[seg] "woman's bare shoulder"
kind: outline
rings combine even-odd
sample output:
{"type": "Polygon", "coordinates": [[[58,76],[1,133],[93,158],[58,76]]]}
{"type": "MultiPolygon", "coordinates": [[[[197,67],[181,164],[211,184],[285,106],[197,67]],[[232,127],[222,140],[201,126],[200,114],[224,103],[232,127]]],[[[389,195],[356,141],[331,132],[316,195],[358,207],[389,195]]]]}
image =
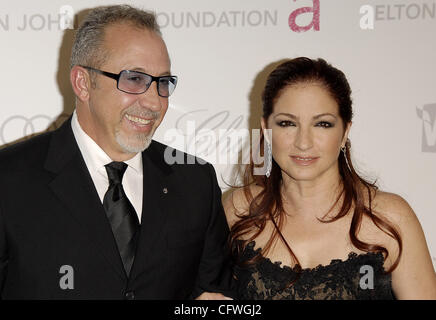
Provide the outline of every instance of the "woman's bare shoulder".
{"type": "Polygon", "coordinates": [[[417,218],[414,212],[408,203],[404,198],[397,194],[378,190],[375,194],[373,201],[373,208],[375,212],[380,214],[396,225],[400,228],[406,224],[411,222],[417,220],[417,218]]]}
{"type": "Polygon", "coordinates": [[[404,231],[404,226],[412,219],[416,217],[406,200],[397,194],[376,190],[371,190],[371,203],[367,193],[365,197],[365,202],[366,206],[371,206],[371,211],[374,217],[362,216],[362,225],[359,232],[360,238],[365,242],[381,245],[387,249],[389,253],[388,258],[384,267],[389,268],[395,262],[399,252],[399,242],[391,236],[396,232],[402,238],[404,231]]]}
{"type": "Polygon", "coordinates": [[[436,279],[430,253],[427,245],[423,229],[414,211],[405,199],[396,194],[384,192],[378,192],[374,200],[375,202],[374,207],[377,212],[381,212],[383,216],[395,224],[402,241],[402,253],[397,268],[394,270],[392,278],[393,288],[398,299],[435,299],[436,295],[436,279]]]}
{"type": "MultiPolygon", "coordinates": [[[[403,246],[410,246],[421,245],[420,242],[425,239],[421,225],[416,214],[407,201],[401,196],[397,194],[388,192],[377,191],[374,198],[372,210],[374,214],[390,224],[398,233],[402,240],[403,246]]],[[[398,253],[398,243],[391,237],[387,237],[386,240],[393,252],[398,253]]]]}
{"type": "Polygon", "coordinates": [[[251,199],[255,198],[263,189],[259,186],[253,184],[248,186],[233,189],[225,199],[224,198],[223,204],[226,215],[227,221],[230,228],[245,215],[247,215],[249,210],[251,199]]]}

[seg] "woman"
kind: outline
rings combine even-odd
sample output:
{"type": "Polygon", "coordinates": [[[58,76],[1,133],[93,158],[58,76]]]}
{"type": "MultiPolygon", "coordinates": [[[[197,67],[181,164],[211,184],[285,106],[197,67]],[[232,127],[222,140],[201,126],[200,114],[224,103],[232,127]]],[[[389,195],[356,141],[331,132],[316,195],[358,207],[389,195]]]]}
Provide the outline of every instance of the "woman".
{"type": "Polygon", "coordinates": [[[248,299],[436,299],[436,277],[422,229],[413,211],[404,199],[397,195],[379,191],[376,186],[359,177],[353,167],[350,156],[351,144],[348,137],[352,121],[351,89],[343,73],[321,59],[296,58],[280,65],[269,75],[263,94],[263,115],[261,123],[262,130],[270,129],[271,135],[264,137],[267,146],[265,156],[268,160],[268,150],[272,155],[266,175],[253,175],[255,166],[252,162],[246,171],[244,187],[235,190],[224,202],[227,219],[231,229],[230,244],[237,261],[235,269],[239,298],[248,299]]]}

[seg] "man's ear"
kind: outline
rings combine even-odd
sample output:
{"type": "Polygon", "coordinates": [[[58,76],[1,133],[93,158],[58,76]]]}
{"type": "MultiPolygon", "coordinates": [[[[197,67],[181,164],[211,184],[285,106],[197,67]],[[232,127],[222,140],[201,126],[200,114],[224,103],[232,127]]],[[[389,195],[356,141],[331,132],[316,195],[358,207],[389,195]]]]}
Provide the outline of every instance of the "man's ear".
{"type": "Polygon", "coordinates": [[[77,98],[78,99],[83,102],[89,100],[89,94],[91,86],[91,80],[88,71],[84,68],[76,65],[71,69],[70,74],[70,79],[72,86],[74,92],[77,98]]]}

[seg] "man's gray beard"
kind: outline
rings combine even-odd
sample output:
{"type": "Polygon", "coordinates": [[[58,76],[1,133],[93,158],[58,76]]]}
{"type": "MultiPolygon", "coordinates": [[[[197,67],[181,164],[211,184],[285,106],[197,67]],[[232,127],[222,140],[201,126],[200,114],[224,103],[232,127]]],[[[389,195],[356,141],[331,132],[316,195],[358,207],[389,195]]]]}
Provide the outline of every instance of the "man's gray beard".
{"type": "Polygon", "coordinates": [[[123,137],[120,133],[120,131],[116,131],[115,137],[117,142],[119,145],[125,152],[130,153],[137,153],[142,152],[147,149],[150,145],[152,141],[152,134],[147,135],[143,134],[140,134],[132,135],[128,137],[123,137]]]}
{"type": "MultiPolygon", "coordinates": [[[[154,131],[150,132],[148,135],[144,134],[135,134],[127,136],[121,134],[120,127],[115,128],[115,136],[116,140],[119,145],[125,152],[132,153],[138,153],[143,151],[147,149],[152,142],[152,138],[154,131]]],[[[119,126],[122,126],[122,120],[125,116],[125,114],[130,114],[142,118],[152,118],[155,120],[160,118],[160,112],[153,112],[147,109],[143,109],[142,107],[135,106],[131,106],[125,110],[120,121],[119,126]]]]}

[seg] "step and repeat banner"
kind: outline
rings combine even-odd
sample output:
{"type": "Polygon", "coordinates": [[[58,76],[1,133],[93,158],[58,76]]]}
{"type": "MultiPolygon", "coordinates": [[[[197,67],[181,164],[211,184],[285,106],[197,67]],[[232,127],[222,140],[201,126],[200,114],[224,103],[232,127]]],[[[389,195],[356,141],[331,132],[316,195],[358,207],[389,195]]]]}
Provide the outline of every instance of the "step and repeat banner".
{"type": "Polygon", "coordinates": [[[234,180],[238,165],[245,162],[244,150],[248,148],[251,131],[260,127],[261,106],[260,97],[267,74],[282,60],[299,56],[323,57],[346,74],[352,87],[355,115],[350,136],[354,163],[364,176],[377,181],[381,189],[399,194],[407,200],[415,211],[424,229],[435,266],[436,257],[436,0],[142,0],[129,1],[65,0],[16,0],[0,2],[0,63],[1,71],[0,146],[6,146],[41,132],[58,127],[74,110],[74,100],[69,81],[69,58],[74,33],[85,10],[100,5],[126,3],[156,12],[171,57],[173,73],[179,76],[179,85],[170,100],[170,108],[155,136],[156,140],[198,155],[214,164],[223,193],[234,180]],[[233,138],[227,140],[229,132],[233,138]]]}

